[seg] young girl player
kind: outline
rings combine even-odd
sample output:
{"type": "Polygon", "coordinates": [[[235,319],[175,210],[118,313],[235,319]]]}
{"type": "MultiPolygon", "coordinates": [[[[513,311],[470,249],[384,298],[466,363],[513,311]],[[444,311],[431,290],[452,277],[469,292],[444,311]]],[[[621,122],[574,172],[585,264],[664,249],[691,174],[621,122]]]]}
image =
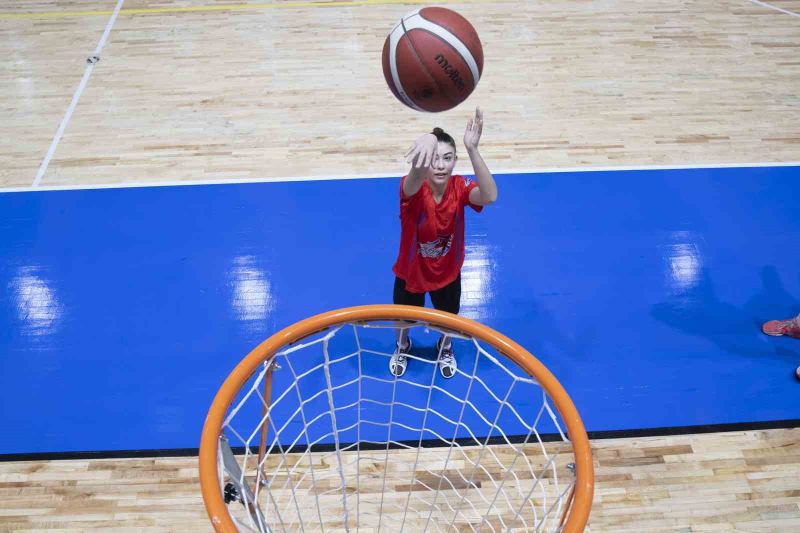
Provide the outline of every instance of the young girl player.
{"type": "MultiPolygon", "coordinates": [[[[401,237],[398,257],[393,269],[395,277],[393,300],[395,304],[425,306],[425,292],[429,294],[434,308],[457,314],[460,308],[461,284],[460,272],[464,261],[464,210],[467,205],[477,212],[497,199],[497,187],[492,175],[478,150],[483,122],[482,112],[477,108],[474,117],[468,121],[463,140],[474,170],[475,180],[452,174],[457,160],[455,141],[439,127],[419,138],[405,156],[412,166],[408,174],[401,180],[400,203],[401,237]]],[[[405,373],[411,348],[411,342],[406,329],[399,329],[395,352],[390,361],[390,372],[399,377],[405,373]]],[[[457,367],[449,337],[442,335],[437,344],[439,370],[444,378],[453,377],[457,367]]]]}

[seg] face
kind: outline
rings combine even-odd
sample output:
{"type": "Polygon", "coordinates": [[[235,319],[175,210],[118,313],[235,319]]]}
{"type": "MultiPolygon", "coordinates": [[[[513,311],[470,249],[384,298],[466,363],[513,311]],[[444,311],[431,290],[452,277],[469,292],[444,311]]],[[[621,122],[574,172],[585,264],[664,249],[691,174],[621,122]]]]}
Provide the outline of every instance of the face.
{"type": "Polygon", "coordinates": [[[445,142],[438,142],[437,150],[430,168],[429,180],[436,186],[442,186],[446,185],[451,176],[457,160],[454,147],[445,142]]]}

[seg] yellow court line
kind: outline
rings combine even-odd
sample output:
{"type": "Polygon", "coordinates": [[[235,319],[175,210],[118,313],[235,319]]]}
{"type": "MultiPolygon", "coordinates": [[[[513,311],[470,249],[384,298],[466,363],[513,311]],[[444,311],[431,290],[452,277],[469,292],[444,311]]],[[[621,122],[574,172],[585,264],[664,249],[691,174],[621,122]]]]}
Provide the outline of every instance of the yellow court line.
{"type": "MultiPolygon", "coordinates": [[[[205,12],[254,10],[325,7],[343,7],[377,5],[408,4],[429,4],[432,0],[341,0],[328,2],[316,1],[276,3],[246,4],[215,5],[166,8],[120,9],[119,16],[128,15],[205,12]]],[[[48,18],[61,18],[108,15],[112,14],[114,10],[105,10],[101,11],[74,11],[30,13],[0,13],[0,20],[48,18]]],[[[497,0],[436,0],[436,4],[465,3],[497,3],[497,0]]]]}

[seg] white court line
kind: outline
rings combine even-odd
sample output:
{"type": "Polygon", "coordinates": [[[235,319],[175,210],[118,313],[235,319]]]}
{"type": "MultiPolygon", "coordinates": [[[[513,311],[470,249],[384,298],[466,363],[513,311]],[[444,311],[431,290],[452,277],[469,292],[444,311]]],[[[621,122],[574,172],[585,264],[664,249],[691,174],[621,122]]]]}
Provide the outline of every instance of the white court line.
{"type": "Polygon", "coordinates": [[[793,12],[768,3],[757,0],[748,0],[752,3],[771,9],[776,10],[795,17],[800,17],[800,13],[793,12]]]}
{"type": "MultiPolygon", "coordinates": [[[[0,188],[0,193],[107,189],[128,188],[141,188],[238,184],[261,183],[371,179],[395,179],[405,175],[395,172],[353,175],[298,176],[286,177],[221,180],[168,181],[162,182],[129,182],[102,184],[71,185],[40,187],[32,187],[0,188]]],[[[563,168],[507,169],[491,170],[494,175],[540,174],[639,171],[710,169],[739,168],[747,168],[800,167],[800,161],[793,162],[769,162],[714,164],[681,165],[626,166],[604,167],[569,167],[563,168]]]]}
{"type": "MultiPolygon", "coordinates": [[[[34,188],[38,187],[46,171],[58,145],[87,84],[93,70],[97,62],[87,60],[88,63],[86,67],[82,78],[77,89],[53,139],[49,148],[39,168],[32,184],[34,188]]],[[[99,58],[99,55],[106,43],[112,28],[123,4],[124,0],[118,0],[117,4],[93,53],[90,57],[99,58]]]]}

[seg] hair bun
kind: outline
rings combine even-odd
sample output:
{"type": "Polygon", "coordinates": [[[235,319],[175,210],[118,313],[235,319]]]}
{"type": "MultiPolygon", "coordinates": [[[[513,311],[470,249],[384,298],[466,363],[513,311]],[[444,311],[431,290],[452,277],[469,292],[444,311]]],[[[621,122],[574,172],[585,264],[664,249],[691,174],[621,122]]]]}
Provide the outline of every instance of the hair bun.
{"type": "Polygon", "coordinates": [[[444,133],[444,131],[443,129],[439,127],[435,127],[432,132],[432,134],[436,135],[440,135],[444,133]]]}

